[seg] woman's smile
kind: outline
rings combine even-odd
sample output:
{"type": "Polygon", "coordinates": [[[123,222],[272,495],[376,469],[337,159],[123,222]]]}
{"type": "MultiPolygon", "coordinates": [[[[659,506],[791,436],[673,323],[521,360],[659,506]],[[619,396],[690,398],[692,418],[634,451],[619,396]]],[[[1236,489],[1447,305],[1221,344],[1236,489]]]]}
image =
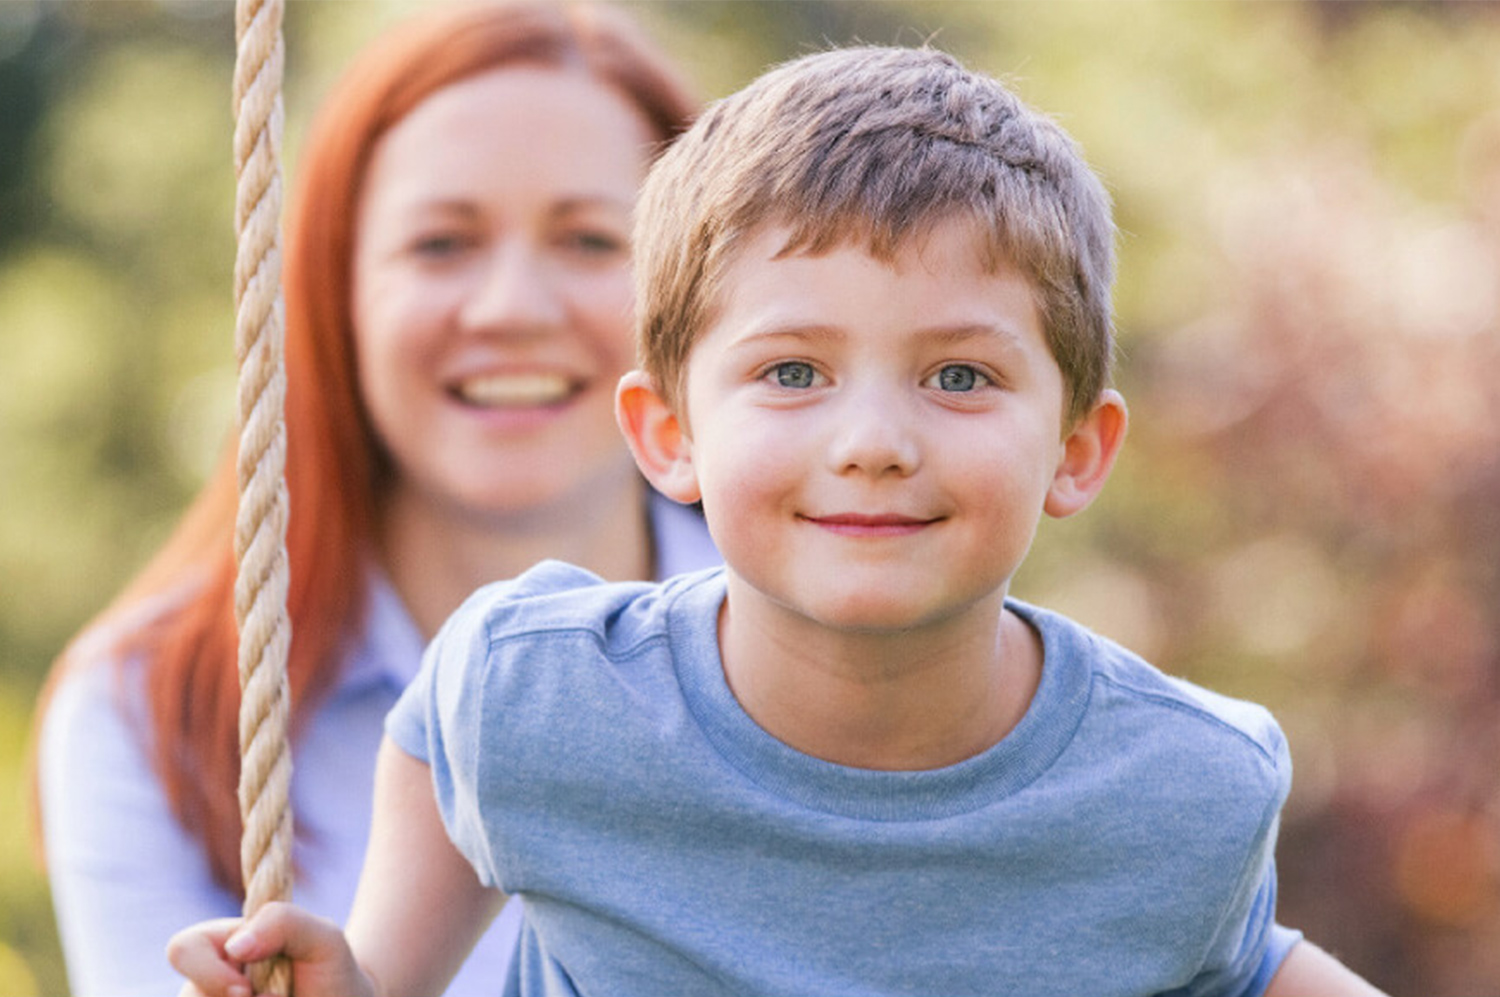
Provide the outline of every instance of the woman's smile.
{"type": "Polygon", "coordinates": [[[584,379],[553,371],[517,371],[468,377],[452,386],[449,393],[456,399],[467,406],[484,409],[521,409],[558,406],[567,402],[587,388],[588,384],[584,379]]]}

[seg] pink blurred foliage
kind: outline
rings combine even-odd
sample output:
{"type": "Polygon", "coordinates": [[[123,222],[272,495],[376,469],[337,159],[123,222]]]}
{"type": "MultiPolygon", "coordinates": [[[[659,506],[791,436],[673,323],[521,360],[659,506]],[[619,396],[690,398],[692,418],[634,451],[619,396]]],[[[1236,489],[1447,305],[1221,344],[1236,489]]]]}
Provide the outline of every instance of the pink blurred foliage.
{"type": "MultiPolygon", "coordinates": [[[[1141,444],[1198,500],[1223,504],[1196,562],[1176,566],[1179,588],[1196,591],[1214,563],[1267,537],[1292,538],[1323,561],[1332,595],[1306,642],[1277,657],[1230,646],[1215,653],[1237,667],[1274,670],[1285,677],[1276,711],[1287,716],[1298,780],[1281,835],[1282,916],[1394,994],[1500,995],[1500,121],[1477,124],[1465,141],[1466,202],[1442,211],[1403,199],[1359,149],[1346,144],[1244,168],[1218,186],[1212,207],[1225,279],[1214,311],[1133,351],[1137,423],[1155,427],[1141,444]]],[[[1210,599],[1186,598],[1179,623],[1206,636],[1178,642],[1166,667],[1192,675],[1203,644],[1226,631],[1212,628],[1210,599]]],[[[1267,573],[1260,586],[1297,586],[1300,579],[1267,573]]]]}

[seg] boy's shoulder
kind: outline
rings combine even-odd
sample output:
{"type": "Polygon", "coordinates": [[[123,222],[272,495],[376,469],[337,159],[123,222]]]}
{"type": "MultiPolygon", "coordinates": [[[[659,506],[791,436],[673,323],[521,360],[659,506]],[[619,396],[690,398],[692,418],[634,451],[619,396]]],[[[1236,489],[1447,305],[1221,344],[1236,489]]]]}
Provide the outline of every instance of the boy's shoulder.
{"type": "Polygon", "coordinates": [[[1290,759],[1285,738],[1272,713],[1262,705],[1215,692],[1180,677],[1168,675],[1132,651],[1057,612],[1011,600],[1010,606],[1042,636],[1048,667],[1078,674],[1079,693],[1088,703],[1081,712],[1077,739],[1117,758],[1123,748],[1161,760],[1168,771],[1187,775],[1186,769],[1204,769],[1230,784],[1256,783],[1273,798],[1284,798],[1290,782],[1290,759]]]}
{"type": "Polygon", "coordinates": [[[661,635],[672,607],[687,594],[696,592],[701,600],[715,602],[722,589],[713,588],[723,569],[713,568],[683,574],[658,582],[609,582],[583,568],[560,561],[546,559],[516,578],[491,583],[472,594],[448,620],[440,637],[451,642],[456,637],[470,645],[569,633],[589,633],[603,645],[617,646],[661,635]]]}

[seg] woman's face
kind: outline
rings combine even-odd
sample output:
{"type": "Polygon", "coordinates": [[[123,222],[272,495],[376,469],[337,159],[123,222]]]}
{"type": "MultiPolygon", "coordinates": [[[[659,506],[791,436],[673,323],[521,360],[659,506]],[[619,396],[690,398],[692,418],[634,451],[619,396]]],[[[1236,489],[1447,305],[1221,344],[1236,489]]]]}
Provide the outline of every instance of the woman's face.
{"type": "Polygon", "coordinates": [[[395,468],[394,488],[459,514],[504,515],[552,506],[632,478],[633,466],[613,420],[613,395],[619,376],[633,364],[631,336],[630,216],[654,136],[639,110],[619,93],[582,73],[518,66],[484,73],[436,92],[387,132],[374,149],[359,203],[353,264],[353,312],[358,381],[371,421],[395,468]]]}

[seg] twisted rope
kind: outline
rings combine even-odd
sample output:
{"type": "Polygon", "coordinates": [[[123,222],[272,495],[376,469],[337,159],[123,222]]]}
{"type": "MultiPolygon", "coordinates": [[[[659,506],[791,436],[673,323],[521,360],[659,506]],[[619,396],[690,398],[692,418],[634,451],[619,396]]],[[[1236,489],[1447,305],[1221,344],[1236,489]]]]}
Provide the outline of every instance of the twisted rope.
{"type": "MultiPolygon", "coordinates": [[[[239,368],[239,503],[234,544],[238,567],[235,592],[241,701],[239,719],[241,766],[238,794],[242,820],[241,865],[246,886],[245,913],[249,916],[269,901],[290,899],[292,826],[289,798],[291,767],[287,733],[289,704],[286,664],[291,632],[286,605],[289,571],[285,541],[289,502],[284,476],[286,441],[284,406],[286,383],[283,355],[284,324],[280,285],[279,217],[281,209],[280,150],[283,116],[281,91],[283,74],[282,0],[236,0],[237,55],[234,80],[237,257],[235,266],[236,352],[239,368]]],[[[290,994],[290,965],[284,960],[253,964],[247,969],[256,993],[290,994]]]]}

